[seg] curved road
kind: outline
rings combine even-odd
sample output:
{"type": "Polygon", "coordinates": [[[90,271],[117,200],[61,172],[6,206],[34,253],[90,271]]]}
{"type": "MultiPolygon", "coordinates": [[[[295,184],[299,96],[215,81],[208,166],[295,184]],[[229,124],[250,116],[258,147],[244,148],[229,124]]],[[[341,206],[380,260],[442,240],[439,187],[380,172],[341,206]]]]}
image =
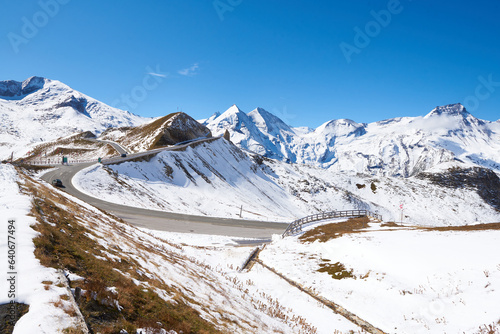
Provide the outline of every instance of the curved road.
{"type": "Polygon", "coordinates": [[[105,211],[109,212],[136,226],[156,230],[175,232],[193,233],[217,235],[222,235],[234,237],[259,239],[259,242],[234,239],[241,244],[252,244],[266,242],[270,241],[272,234],[282,234],[286,228],[288,224],[245,220],[219,218],[173,213],[139,208],[126,206],[104,201],[81,192],[73,186],[72,179],[77,172],[96,163],[86,163],[77,165],[61,166],[42,175],[41,178],[50,183],[52,180],[57,178],[62,180],[64,186],[63,190],[87,203],[105,211]]]}
{"type": "Polygon", "coordinates": [[[87,140],[100,142],[109,144],[110,145],[121,155],[123,154],[127,154],[128,153],[124,147],[115,142],[106,140],[92,139],[87,139],[87,140]]]}

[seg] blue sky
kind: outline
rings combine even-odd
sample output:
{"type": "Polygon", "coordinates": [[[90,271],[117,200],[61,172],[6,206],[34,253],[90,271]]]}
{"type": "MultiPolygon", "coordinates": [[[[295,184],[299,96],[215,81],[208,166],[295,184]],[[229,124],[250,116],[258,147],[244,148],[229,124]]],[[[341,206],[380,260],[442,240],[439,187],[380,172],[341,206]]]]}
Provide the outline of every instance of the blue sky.
{"type": "Polygon", "coordinates": [[[477,117],[493,121],[500,118],[500,1],[480,0],[473,2],[409,0],[314,1],[209,0],[121,1],[32,0],[14,1],[1,0],[0,27],[0,80],[12,79],[21,81],[34,74],[62,81],[73,88],[106,103],[124,108],[143,116],[161,116],[180,109],[198,119],[208,117],[216,111],[222,112],[235,103],[246,112],[260,106],[279,116],[291,125],[315,127],[331,119],[349,118],[359,122],[370,122],[393,117],[424,115],[437,105],[461,102],[477,117]]]}

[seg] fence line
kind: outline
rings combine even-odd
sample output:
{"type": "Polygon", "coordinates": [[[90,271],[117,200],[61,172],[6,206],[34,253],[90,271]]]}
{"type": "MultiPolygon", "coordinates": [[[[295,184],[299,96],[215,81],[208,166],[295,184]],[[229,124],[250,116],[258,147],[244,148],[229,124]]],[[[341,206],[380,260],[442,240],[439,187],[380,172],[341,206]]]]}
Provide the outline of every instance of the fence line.
{"type": "Polygon", "coordinates": [[[24,161],[24,164],[30,165],[49,166],[56,166],[70,164],[76,164],[94,162],[98,163],[98,160],[96,159],[79,160],[77,159],[75,160],[69,159],[68,162],[63,164],[61,159],[57,159],[51,160],[53,159],[48,159],[46,160],[38,160],[24,161]]]}
{"type": "Polygon", "coordinates": [[[366,210],[343,210],[341,211],[325,212],[312,215],[296,220],[289,225],[283,234],[283,237],[292,235],[302,231],[303,225],[313,222],[318,221],[335,218],[348,217],[358,217],[367,216],[382,221],[382,215],[366,210]]]}

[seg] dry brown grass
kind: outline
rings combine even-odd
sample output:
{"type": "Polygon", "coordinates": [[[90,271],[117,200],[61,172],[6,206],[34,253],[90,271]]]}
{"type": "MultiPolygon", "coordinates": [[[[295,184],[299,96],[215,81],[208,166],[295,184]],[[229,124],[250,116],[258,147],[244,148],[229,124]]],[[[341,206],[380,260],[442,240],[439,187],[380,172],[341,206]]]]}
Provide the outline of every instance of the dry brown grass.
{"type": "Polygon", "coordinates": [[[67,328],[63,330],[63,333],[66,334],[82,334],[83,332],[82,330],[75,327],[69,327],[71,328],[67,328]]]}
{"type": "Polygon", "coordinates": [[[328,263],[321,263],[320,265],[320,269],[316,270],[319,272],[325,272],[329,274],[333,278],[338,280],[348,278],[356,278],[353,274],[353,269],[347,270],[343,264],[339,262],[335,263],[330,263],[326,262],[328,263]]]}
{"type": "Polygon", "coordinates": [[[334,223],[322,225],[315,228],[306,232],[298,238],[303,242],[313,242],[317,240],[321,242],[325,242],[332,239],[340,237],[344,234],[359,233],[363,229],[369,227],[368,222],[370,221],[368,217],[361,217],[357,218],[351,218],[344,222],[334,223]]]}
{"type": "Polygon", "coordinates": [[[480,326],[478,331],[474,334],[500,334],[500,320],[495,323],[490,324],[486,325],[480,326]]]}
{"type": "MultiPolygon", "coordinates": [[[[32,215],[39,221],[33,228],[40,234],[34,239],[36,256],[44,266],[68,270],[87,279],[77,284],[88,292],[80,298],[79,306],[87,322],[94,332],[109,333],[118,333],[122,328],[133,334],[138,327],[148,327],[159,329],[158,321],[166,328],[186,333],[213,333],[217,332],[213,325],[201,318],[199,313],[185,302],[194,302],[173,287],[169,287],[157,280],[146,277],[136,270],[139,266],[136,260],[121,253],[119,249],[105,249],[93,237],[98,238],[92,228],[92,219],[79,219],[94,214],[70,200],[57,191],[34,182],[29,176],[25,175],[24,191],[30,193],[33,199],[32,215]],[[177,295],[174,303],[165,302],[154,292],[153,288],[159,288],[172,295],[177,295]],[[95,256],[102,256],[102,250],[120,257],[121,261],[104,260],[95,256]],[[150,287],[136,285],[132,279],[146,281],[150,287]],[[64,204],[68,210],[63,210],[56,203],[64,204]],[[117,295],[109,290],[110,286],[116,288],[117,295]],[[114,301],[124,309],[118,310],[114,301]],[[128,278],[119,272],[127,274],[128,278]]],[[[144,254],[151,252],[161,253],[165,261],[172,261],[167,252],[160,252],[129,237],[131,242],[135,242],[138,249],[144,248],[144,254]]],[[[127,237],[122,227],[110,221],[109,239],[113,239],[115,234],[127,237]]],[[[53,304],[63,307],[63,303],[60,299],[53,304]]],[[[77,314],[75,310],[67,309],[69,315],[77,314]]],[[[100,216],[94,219],[104,219],[100,216]]]]}
{"type": "Polygon", "coordinates": [[[456,226],[434,227],[419,227],[419,229],[421,229],[429,231],[474,231],[495,230],[500,230],[500,223],[488,223],[486,224],[466,225],[460,226],[456,226]]]}
{"type": "MultiPolygon", "coordinates": [[[[135,140],[139,140],[141,138],[146,138],[150,134],[155,132],[166,122],[173,117],[180,113],[171,113],[152,122],[142,125],[133,128],[128,131],[126,135],[118,140],[120,143],[126,145],[131,143],[135,140]]],[[[161,131],[160,131],[155,138],[151,139],[151,142],[147,150],[151,149],[157,146],[163,146],[158,144],[163,134],[161,131]]]]}
{"type": "Polygon", "coordinates": [[[404,227],[403,225],[395,223],[396,222],[385,222],[380,225],[382,227],[404,227]]]}

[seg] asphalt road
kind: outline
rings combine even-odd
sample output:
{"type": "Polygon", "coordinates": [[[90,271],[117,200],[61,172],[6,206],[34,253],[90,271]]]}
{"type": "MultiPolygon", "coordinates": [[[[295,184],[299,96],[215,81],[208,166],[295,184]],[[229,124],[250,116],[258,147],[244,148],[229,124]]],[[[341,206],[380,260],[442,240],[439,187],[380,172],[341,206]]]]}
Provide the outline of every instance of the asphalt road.
{"type": "Polygon", "coordinates": [[[41,178],[50,183],[52,180],[57,178],[62,180],[64,186],[63,190],[87,203],[117,216],[129,223],[136,226],[156,230],[174,232],[192,233],[216,235],[222,235],[234,237],[235,241],[241,244],[248,244],[268,242],[273,234],[282,234],[286,228],[288,224],[245,220],[219,218],[173,213],[139,208],[116,204],[98,199],[87,195],[81,192],[74,187],[72,181],[73,176],[81,170],[94,164],[93,163],[57,167],[57,169],[45,173],[41,178]],[[254,238],[260,240],[251,242],[237,239],[240,238],[254,238]]]}
{"type": "Polygon", "coordinates": [[[95,139],[96,138],[86,138],[87,141],[98,142],[105,143],[111,145],[120,155],[128,153],[125,148],[120,145],[117,143],[112,141],[95,139]]]}
{"type": "Polygon", "coordinates": [[[106,143],[111,145],[120,155],[122,154],[126,154],[128,153],[125,148],[118,144],[112,141],[102,140],[97,140],[95,141],[106,143]]]}

